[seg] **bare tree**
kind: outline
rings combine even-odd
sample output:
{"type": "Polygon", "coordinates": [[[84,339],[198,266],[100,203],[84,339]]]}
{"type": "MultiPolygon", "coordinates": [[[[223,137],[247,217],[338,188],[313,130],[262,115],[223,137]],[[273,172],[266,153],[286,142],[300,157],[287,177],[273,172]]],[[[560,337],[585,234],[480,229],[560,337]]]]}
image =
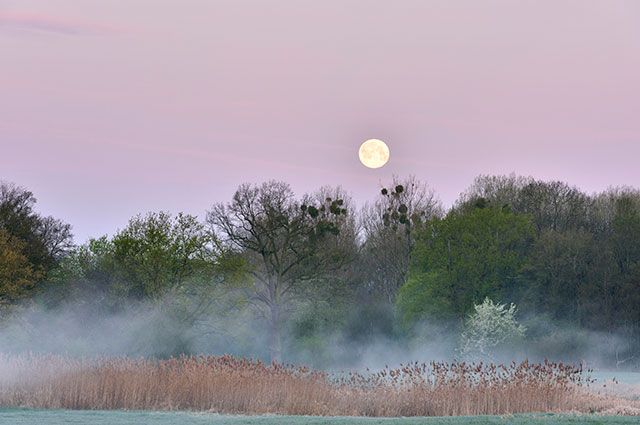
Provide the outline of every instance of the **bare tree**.
{"type": "Polygon", "coordinates": [[[53,217],[52,216],[42,217],[40,226],[39,233],[44,242],[48,252],[51,257],[57,260],[59,260],[71,250],[74,246],[71,230],[71,225],[53,217]]]}
{"type": "Polygon", "coordinates": [[[362,263],[365,275],[372,289],[381,291],[390,303],[394,302],[398,288],[403,285],[407,278],[415,236],[415,230],[422,223],[434,217],[442,215],[443,209],[433,190],[412,175],[402,181],[395,175],[390,186],[381,190],[381,195],[375,203],[364,207],[361,222],[364,239],[362,250],[362,263]]]}
{"type": "Polygon", "coordinates": [[[269,325],[269,347],[272,360],[280,360],[282,353],[281,331],[283,323],[291,309],[295,298],[304,294],[309,287],[324,280],[344,264],[346,257],[340,246],[340,233],[349,219],[344,199],[327,196],[320,200],[315,197],[307,197],[301,202],[297,202],[289,185],[282,182],[271,181],[258,185],[243,184],[239,187],[229,204],[216,204],[208,213],[207,219],[221,244],[234,251],[245,259],[252,282],[247,288],[249,300],[265,318],[269,325]]]}
{"type": "Polygon", "coordinates": [[[482,175],[476,178],[470,188],[462,194],[456,206],[458,208],[463,208],[474,205],[478,202],[485,202],[498,207],[508,207],[516,213],[530,214],[534,220],[538,233],[550,229],[554,231],[574,230],[585,227],[587,223],[586,217],[590,204],[589,197],[576,188],[563,182],[555,181],[546,182],[527,177],[518,176],[512,174],[508,176],[496,176],[482,175]]]}
{"type": "Polygon", "coordinates": [[[533,177],[518,176],[513,173],[509,175],[481,175],[475,178],[472,184],[460,197],[456,204],[456,208],[464,208],[466,205],[475,203],[479,199],[483,199],[501,207],[507,205],[516,210],[521,209],[520,204],[521,193],[525,187],[537,183],[533,177]]]}

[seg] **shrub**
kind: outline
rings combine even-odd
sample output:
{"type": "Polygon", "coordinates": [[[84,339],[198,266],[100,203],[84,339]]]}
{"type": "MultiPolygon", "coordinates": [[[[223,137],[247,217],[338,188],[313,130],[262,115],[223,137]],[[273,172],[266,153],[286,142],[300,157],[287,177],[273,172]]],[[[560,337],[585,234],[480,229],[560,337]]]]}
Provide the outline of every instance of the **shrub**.
{"type": "Polygon", "coordinates": [[[526,328],[515,320],[516,307],[513,303],[508,307],[503,304],[495,304],[490,298],[486,298],[482,304],[474,305],[474,311],[467,320],[460,338],[459,352],[463,358],[475,360],[485,360],[494,361],[498,351],[523,339],[525,334],[526,328]]]}

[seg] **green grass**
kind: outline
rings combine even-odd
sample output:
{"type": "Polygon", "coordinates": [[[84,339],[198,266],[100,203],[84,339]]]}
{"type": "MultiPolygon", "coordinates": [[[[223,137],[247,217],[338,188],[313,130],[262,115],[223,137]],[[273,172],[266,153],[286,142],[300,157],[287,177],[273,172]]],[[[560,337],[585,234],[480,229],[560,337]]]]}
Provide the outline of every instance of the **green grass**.
{"type": "Polygon", "coordinates": [[[62,425],[74,424],[111,425],[264,425],[331,425],[336,424],[359,425],[416,425],[420,424],[433,425],[439,424],[462,425],[504,424],[523,425],[551,424],[556,425],[585,424],[619,425],[626,424],[638,424],[638,417],[611,417],[584,415],[577,416],[571,415],[536,414],[505,416],[441,417],[419,418],[374,418],[286,416],[233,416],[202,413],[178,412],[112,411],[85,411],[18,409],[0,409],[0,425],[29,425],[33,424],[62,425]]]}

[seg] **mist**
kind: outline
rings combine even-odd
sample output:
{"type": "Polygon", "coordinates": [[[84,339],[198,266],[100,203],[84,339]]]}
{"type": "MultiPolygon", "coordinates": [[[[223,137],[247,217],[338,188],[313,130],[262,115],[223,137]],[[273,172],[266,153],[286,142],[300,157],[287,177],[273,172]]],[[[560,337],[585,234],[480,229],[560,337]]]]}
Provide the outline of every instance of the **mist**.
{"type": "MultiPolygon", "coordinates": [[[[630,188],[611,189],[603,194],[586,195],[568,184],[512,175],[478,177],[454,207],[445,212],[432,188],[414,177],[394,178],[374,202],[359,210],[342,187],[323,187],[313,194],[297,197],[286,182],[272,181],[240,185],[231,202],[214,204],[204,217],[158,211],[134,216],[123,230],[74,246],[69,223],[36,213],[34,194],[16,185],[1,184],[5,221],[12,226],[0,229],[0,247],[10,254],[14,285],[5,285],[0,330],[0,353],[56,353],[79,357],[114,356],[165,358],[183,355],[231,355],[262,360],[302,364],[326,370],[378,368],[412,362],[481,360],[499,363],[552,360],[598,368],[631,370],[639,368],[637,281],[640,262],[640,192],[630,188]],[[511,320],[516,333],[482,349],[475,359],[462,349],[461,339],[476,308],[486,298],[499,305],[516,304],[517,312],[511,320]]],[[[496,315],[485,322],[491,326],[503,319],[496,315]]]]}
{"type": "MultiPolygon", "coordinates": [[[[246,306],[237,307],[234,297],[218,300],[215,308],[184,320],[184,300],[167,297],[159,300],[140,302],[130,301],[113,311],[95,308],[95,300],[88,298],[67,300],[52,308],[36,303],[21,304],[0,326],[0,352],[13,354],[24,353],[53,354],[90,358],[118,356],[157,358],[185,355],[219,355],[228,354],[270,362],[267,324],[261,315],[246,306]]],[[[313,332],[313,343],[300,343],[305,338],[296,327],[305,314],[313,314],[313,306],[302,303],[292,312],[283,336],[283,362],[304,364],[327,370],[373,370],[415,362],[443,361],[448,362],[467,360],[459,354],[459,323],[423,320],[409,331],[388,333],[374,330],[366,335],[355,338],[349,334],[349,326],[363,323],[346,323],[338,330],[313,332]]],[[[598,332],[552,321],[549,317],[521,317],[527,329],[525,338],[514,345],[497,348],[490,353],[490,361],[504,364],[526,360],[540,362],[546,359],[579,364],[589,368],[636,367],[631,359],[618,358],[617,351],[624,351],[628,342],[624,333],[598,332]]],[[[0,370],[4,378],[9,376],[7,370],[0,370]]]]}

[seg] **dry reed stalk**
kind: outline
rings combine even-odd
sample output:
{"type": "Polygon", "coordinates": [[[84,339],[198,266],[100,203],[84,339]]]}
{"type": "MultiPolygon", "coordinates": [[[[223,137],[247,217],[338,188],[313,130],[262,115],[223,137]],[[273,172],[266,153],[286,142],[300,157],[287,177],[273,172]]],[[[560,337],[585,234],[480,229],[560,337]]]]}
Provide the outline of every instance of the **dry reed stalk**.
{"type": "MultiPolygon", "coordinates": [[[[270,364],[229,356],[187,356],[165,360],[117,358],[78,359],[49,355],[0,356],[0,405],[45,408],[91,409],[131,409],[212,411],[221,413],[319,415],[399,416],[489,415],[534,412],[595,412],[620,407],[615,398],[600,396],[589,393],[579,368],[561,363],[546,362],[539,364],[524,363],[505,365],[458,363],[414,363],[395,368],[386,368],[378,372],[330,374],[292,365],[270,364]]],[[[640,407],[630,401],[627,410],[640,407]]]]}

